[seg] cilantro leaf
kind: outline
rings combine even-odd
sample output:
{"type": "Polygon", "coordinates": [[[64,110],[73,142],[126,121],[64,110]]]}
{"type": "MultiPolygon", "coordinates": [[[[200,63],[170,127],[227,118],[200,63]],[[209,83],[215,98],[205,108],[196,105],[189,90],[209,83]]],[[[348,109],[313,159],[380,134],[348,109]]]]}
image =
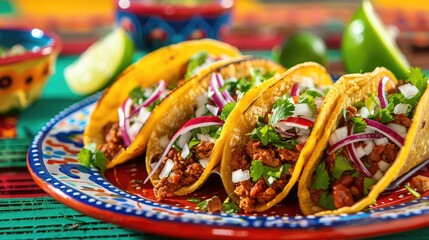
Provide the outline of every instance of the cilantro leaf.
{"type": "Polygon", "coordinates": [[[345,171],[350,171],[355,170],[351,165],[347,159],[347,158],[341,155],[340,155],[335,158],[334,168],[333,166],[332,174],[334,178],[335,179],[339,179],[345,171]]]}
{"type": "MultiPolygon", "coordinates": [[[[305,93],[300,95],[299,98],[298,102],[301,103],[307,103],[307,104],[314,115],[315,113],[316,115],[317,111],[316,98],[314,96],[305,94],[306,93],[311,90],[306,90],[306,92],[305,93]]],[[[315,90],[314,92],[316,92],[315,90]]]]}
{"type": "Polygon", "coordinates": [[[201,201],[201,199],[197,197],[191,197],[186,199],[188,200],[186,201],[193,203],[200,203],[201,201]]]}
{"type": "Polygon", "coordinates": [[[274,105],[273,105],[271,118],[269,120],[269,125],[274,126],[281,120],[286,118],[292,115],[295,109],[295,104],[290,101],[290,97],[289,95],[285,95],[276,101],[274,105]]]}
{"type": "Polygon", "coordinates": [[[156,106],[160,104],[162,100],[159,98],[156,100],[155,100],[152,104],[147,107],[147,110],[150,112],[152,112],[156,106]]]}
{"type": "Polygon", "coordinates": [[[372,186],[376,183],[377,183],[377,180],[373,178],[371,178],[365,177],[364,180],[364,194],[368,194],[369,193],[372,186]]]}
{"type": "Polygon", "coordinates": [[[270,126],[262,124],[263,123],[258,123],[258,125],[253,131],[251,134],[253,139],[258,140],[260,140],[264,146],[268,146],[266,145],[271,144],[279,148],[284,148],[291,149],[295,148],[296,144],[297,144],[296,140],[292,138],[288,139],[282,139],[278,133],[270,126]]]}
{"type": "Polygon", "coordinates": [[[330,182],[330,178],[327,170],[326,169],[324,161],[317,166],[314,181],[312,187],[314,189],[326,190],[329,188],[330,182]]]}
{"type": "Polygon", "coordinates": [[[207,61],[208,55],[207,51],[202,51],[198,52],[191,57],[187,67],[187,70],[184,79],[187,80],[193,76],[191,75],[194,75],[197,69],[207,61]]]}
{"type": "Polygon", "coordinates": [[[104,155],[100,150],[97,150],[97,144],[95,143],[91,143],[89,144],[83,148],[81,150],[78,155],[78,160],[83,166],[88,167],[93,166],[99,168],[103,174],[106,169],[106,165],[107,159],[104,155]]]}
{"type": "Polygon", "coordinates": [[[419,94],[417,94],[421,96],[425,91],[427,86],[428,77],[422,72],[420,68],[416,67],[412,67],[411,69],[410,67],[410,72],[407,80],[405,81],[408,82],[409,82],[415,86],[419,89],[419,94]]]}
{"type": "Polygon", "coordinates": [[[208,200],[204,200],[206,201],[203,201],[197,204],[197,206],[200,210],[205,211],[208,205],[208,200]]]}
{"type": "Polygon", "coordinates": [[[323,191],[320,195],[320,197],[318,201],[318,205],[324,208],[329,210],[333,210],[336,209],[334,202],[334,200],[333,195],[326,193],[328,192],[323,191]]]}
{"type": "Polygon", "coordinates": [[[255,182],[261,178],[264,172],[264,167],[261,161],[256,160],[251,162],[250,172],[251,178],[252,176],[252,181],[255,182]]]}
{"type": "Polygon", "coordinates": [[[222,211],[226,213],[235,213],[240,212],[241,209],[239,207],[234,201],[232,201],[230,197],[227,197],[223,203],[222,206],[222,211]]]}
{"type": "Polygon", "coordinates": [[[133,103],[138,104],[141,100],[142,99],[146,99],[145,94],[145,89],[140,86],[136,86],[129,94],[129,98],[131,98],[133,102],[133,103]]]}
{"type": "Polygon", "coordinates": [[[353,129],[353,133],[361,133],[365,131],[367,127],[367,123],[364,121],[362,117],[358,117],[352,116],[351,119],[354,123],[353,129]]]}
{"type": "Polygon", "coordinates": [[[190,140],[189,145],[190,150],[192,147],[197,145],[200,144],[201,141],[197,138],[194,137],[190,140]]]}
{"type": "Polygon", "coordinates": [[[219,117],[221,119],[224,121],[226,121],[227,118],[231,112],[234,108],[236,104],[234,102],[230,102],[226,104],[223,108],[219,117]]]}

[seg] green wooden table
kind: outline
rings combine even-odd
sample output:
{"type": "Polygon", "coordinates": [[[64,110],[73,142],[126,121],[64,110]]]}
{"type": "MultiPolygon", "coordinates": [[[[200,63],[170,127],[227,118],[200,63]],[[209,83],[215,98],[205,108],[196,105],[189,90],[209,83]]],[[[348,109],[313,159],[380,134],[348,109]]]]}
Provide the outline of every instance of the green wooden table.
{"type": "MultiPolygon", "coordinates": [[[[0,198],[0,239],[83,239],[87,238],[104,239],[160,239],[160,237],[125,229],[109,223],[105,223],[93,218],[84,215],[58,202],[49,196],[45,196],[29,198],[0,198]]],[[[56,73],[49,81],[44,92],[43,97],[20,115],[18,125],[18,138],[30,138],[35,135],[44,124],[52,117],[60,111],[72,104],[84,98],[84,97],[73,94],[66,85],[63,75],[63,71],[66,66],[76,59],[76,56],[60,56],[56,64],[56,73]]],[[[429,234],[429,228],[374,238],[375,239],[426,239],[429,234]]],[[[0,174],[6,174],[11,171],[16,171],[16,168],[3,168],[0,168],[0,174]]],[[[266,52],[252,52],[251,54],[266,56],[270,54],[266,52]]],[[[331,59],[338,59],[338,53],[333,51],[330,55],[331,59]]],[[[135,54],[135,60],[141,57],[142,53],[135,54]]]]}

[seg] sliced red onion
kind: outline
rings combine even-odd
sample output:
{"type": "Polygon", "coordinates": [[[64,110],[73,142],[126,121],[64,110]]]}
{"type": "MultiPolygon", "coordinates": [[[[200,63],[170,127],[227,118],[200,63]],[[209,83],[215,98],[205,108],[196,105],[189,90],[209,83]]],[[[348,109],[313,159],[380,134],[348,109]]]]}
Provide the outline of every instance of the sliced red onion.
{"type": "Polygon", "coordinates": [[[399,103],[401,104],[397,104],[395,107],[393,112],[395,113],[393,114],[405,114],[407,111],[410,105],[409,104],[405,104],[399,103]]]}
{"type": "Polygon", "coordinates": [[[174,143],[179,137],[180,136],[194,129],[210,126],[220,126],[224,124],[224,123],[219,117],[215,116],[202,116],[200,117],[194,118],[185,123],[179,130],[175,133],[165,149],[163,153],[159,159],[156,165],[149,174],[147,178],[146,178],[144,182],[145,184],[156,171],[162,163],[162,159],[167,155],[174,143]]]}
{"type": "Polygon", "coordinates": [[[364,120],[369,128],[373,128],[375,130],[379,132],[388,138],[393,142],[399,147],[402,147],[404,143],[404,138],[394,131],[388,127],[381,123],[374,120],[368,119],[364,119],[364,120]]]}
{"type": "Polygon", "coordinates": [[[368,177],[372,177],[372,175],[361,160],[357,157],[354,146],[354,144],[350,144],[346,146],[348,152],[351,159],[358,168],[362,170],[364,174],[368,177]]]}
{"type": "Polygon", "coordinates": [[[168,159],[165,164],[164,167],[159,175],[160,180],[161,179],[168,176],[168,175],[171,171],[174,166],[174,161],[170,159],[168,159]]]}
{"type": "Polygon", "coordinates": [[[121,106],[118,110],[119,124],[123,141],[124,141],[124,145],[127,147],[131,144],[131,140],[128,134],[128,130],[130,126],[129,120],[128,119],[132,104],[132,101],[129,97],[121,106]]]}
{"type": "Polygon", "coordinates": [[[387,76],[383,76],[382,80],[379,82],[378,87],[378,96],[380,104],[380,107],[383,109],[387,107],[388,103],[387,97],[385,91],[386,93],[386,83],[391,79],[387,76]]]}
{"type": "Polygon", "coordinates": [[[243,171],[242,169],[238,169],[238,170],[232,172],[232,182],[235,183],[236,183],[250,179],[250,174],[249,170],[245,170],[243,171]]]}
{"type": "Polygon", "coordinates": [[[211,77],[209,85],[209,92],[212,91],[213,91],[213,95],[212,96],[213,101],[220,110],[222,110],[225,104],[228,103],[224,98],[220,91],[220,87],[218,83],[216,78],[216,74],[212,74],[211,77]]]}
{"type": "Polygon", "coordinates": [[[143,107],[148,107],[154,102],[161,97],[162,94],[165,90],[167,85],[165,81],[164,80],[160,80],[157,87],[154,91],[142,104],[143,107]]]}
{"type": "Polygon", "coordinates": [[[398,88],[403,95],[406,99],[410,99],[417,95],[419,92],[418,88],[410,83],[408,83],[403,85],[398,87],[398,88]]]}
{"type": "Polygon", "coordinates": [[[294,83],[291,90],[291,97],[298,96],[299,96],[300,88],[298,83],[294,83]]]}
{"type": "MultiPolygon", "coordinates": [[[[229,92],[225,89],[220,93],[222,93],[224,100],[228,102],[233,102],[235,103],[234,99],[232,97],[229,92]]],[[[216,79],[219,86],[221,89],[224,85],[224,81],[221,74],[219,73],[215,73],[216,79]]]]}
{"type": "Polygon", "coordinates": [[[342,147],[353,143],[356,142],[381,138],[383,137],[383,135],[376,133],[357,133],[359,134],[354,134],[350,135],[343,139],[337,142],[329,147],[327,153],[330,154],[334,153],[335,152],[342,147]]]}
{"type": "Polygon", "coordinates": [[[314,122],[314,121],[311,120],[306,118],[300,117],[287,117],[289,118],[279,121],[282,123],[287,126],[299,128],[305,129],[309,129],[309,127],[313,126],[314,122]]]}

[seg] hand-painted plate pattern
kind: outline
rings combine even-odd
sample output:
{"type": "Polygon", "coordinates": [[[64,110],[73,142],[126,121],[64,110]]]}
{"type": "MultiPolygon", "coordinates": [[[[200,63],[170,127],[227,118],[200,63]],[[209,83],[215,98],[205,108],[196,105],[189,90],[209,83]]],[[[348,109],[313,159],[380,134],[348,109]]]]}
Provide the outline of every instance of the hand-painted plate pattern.
{"type": "MultiPolygon", "coordinates": [[[[30,172],[37,183],[56,199],[77,210],[99,219],[144,232],[180,237],[216,238],[221,237],[250,237],[255,238],[284,237],[308,239],[314,238],[329,239],[372,236],[408,230],[429,225],[429,203],[427,193],[422,198],[414,199],[407,191],[402,188],[395,192],[382,194],[369,211],[343,215],[318,217],[312,216],[301,216],[296,199],[286,200],[265,213],[252,215],[215,213],[205,213],[195,208],[195,204],[187,202],[185,198],[172,199],[165,203],[156,203],[151,195],[151,186],[135,184],[145,178],[144,164],[137,160],[109,171],[104,176],[96,169],[83,167],[77,160],[77,155],[83,146],[82,134],[90,113],[99,95],[94,95],[68,108],[49,121],[36,136],[29,150],[28,157],[28,165],[30,172]],[[166,227],[174,230],[166,232],[166,227]]],[[[200,190],[196,195],[203,198],[217,194],[222,194],[220,179],[214,179],[216,187],[200,190]]],[[[427,169],[423,169],[419,174],[429,175],[427,169]]]]}

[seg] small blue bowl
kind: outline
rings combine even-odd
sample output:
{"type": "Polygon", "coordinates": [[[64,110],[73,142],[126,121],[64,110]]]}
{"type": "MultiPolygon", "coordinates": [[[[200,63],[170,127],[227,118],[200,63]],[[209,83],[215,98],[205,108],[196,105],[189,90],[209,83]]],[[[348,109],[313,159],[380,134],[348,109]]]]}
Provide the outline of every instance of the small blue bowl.
{"type": "Polygon", "coordinates": [[[219,39],[223,32],[229,29],[233,4],[233,0],[225,0],[211,1],[195,5],[166,4],[148,3],[142,3],[141,1],[123,0],[119,0],[117,7],[117,20],[120,25],[129,32],[133,39],[137,48],[146,51],[150,51],[171,44],[193,39],[211,38],[215,39],[219,39]]]}
{"type": "Polygon", "coordinates": [[[0,115],[6,114],[23,110],[40,97],[48,79],[54,73],[55,62],[61,47],[60,40],[55,35],[36,28],[29,29],[17,28],[0,28],[0,46],[6,48],[11,48],[18,44],[25,48],[25,52],[10,56],[0,57],[0,115]]]}

